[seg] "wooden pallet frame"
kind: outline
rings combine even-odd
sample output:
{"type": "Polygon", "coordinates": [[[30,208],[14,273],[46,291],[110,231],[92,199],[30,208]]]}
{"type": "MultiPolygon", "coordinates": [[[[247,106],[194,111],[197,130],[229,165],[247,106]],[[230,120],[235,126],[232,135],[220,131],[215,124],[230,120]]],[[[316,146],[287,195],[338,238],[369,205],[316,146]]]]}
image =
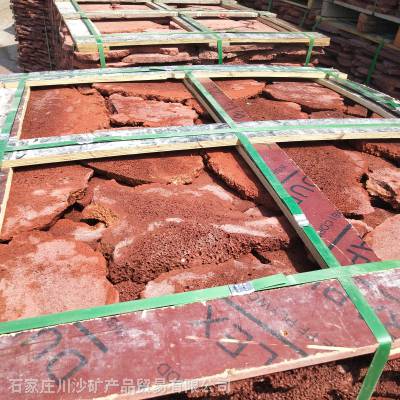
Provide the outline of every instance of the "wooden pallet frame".
{"type": "MultiPolygon", "coordinates": [[[[169,17],[187,31],[182,33],[178,32],[159,33],[119,34],[101,34],[93,23],[90,17],[99,18],[100,13],[85,13],[93,29],[101,39],[105,50],[115,47],[168,44],[204,44],[215,45],[217,39],[222,41],[223,45],[227,45],[231,43],[239,44],[260,43],[300,43],[310,45],[310,37],[314,37],[314,46],[329,46],[329,38],[321,34],[312,32],[304,33],[297,30],[289,24],[279,19],[273,14],[266,12],[257,12],[227,0],[210,0],[213,4],[225,6],[228,10],[222,12],[208,11],[178,10],[168,6],[168,2],[152,1],[143,1],[155,10],[143,12],[131,10],[106,12],[107,18],[118,18],[122,17],[137,18],[154,18],[162,16],[169,17]],[[254,18],[270,27],[278,30],[278,32],[215,32],[204,26],[197,20],[194,25],[192,19],[201,16],[230,16],[254,18]]],[[[56,1],[55,5],[70,33],[77,50],[83,52],[95,52],[98,47],[95,39],[82,19],[82,15],[76,12],[75,8],[70,0],[62,1],[56,1]]],[[[174,1],[174,5],[182,1],[174,1]]]]}
{"type": "MultiPolygon", "coordinates": [[[[240,332],[250,340],[264,340],[250,350],[253,358],[260,353],[259,346],[270,355],[267,363],[258,361],[248,362],[234,355],[225,364],[207,359],[207,374],[180,370],[176,371],[170,360],[158,364],[156,376],[152,375],[152,379],[163,377],[169,378],[127,395],[119,394],[118,398],[148,398],[156,395],[177,392],[185,389],[172,383],[172,375],[181,377],[184,382],[200,378],[200,386],[232,381],[288,369],[372,353],[377,349],[377,344],[364,322],[358,318],[355,308],[349,303],[343,308],[342,300],[322,298],[323,305],[333,324],[349,312],[351,328],[339,330],[341,336],[335,344],[327,339],[321,344],[315,344],[315,331],[299,348],[286,338],[284,331],[276,331],[262,320],[266,304],[277,306],[279,301],[288,296],[298,300],[299,307],[291,310],[281,304],[286,314],[274,316],[279,325],[294,318],[293,312],[309,315],[309,302],[302,303],[300,299],[305,294],[334,292],[340,296],[345,295],[335,281],[344,276],[357,278],[358,285],[373,307],[379,307],[379,314],[393,338],[392,357],[400,356],[400,334],[392,318],[400,318],[400,311],[393,283],[400,280],[400,261],[384,265],[373,263],[344,268],[334,268],[286,277],[281,275],[250,283],[258,291],[250,293],[248,285],[224,287],[222,291],[191,292],[145,301],[129,302],[87,310],[76,311],[0,324],[1,372],[0,398],[6,398],[4,382],[8,378],[55,376],[52,368],[69,354],[74,354],[81,362],[70,371],[77,375],[90,361],[101,367],[98,372],[103,374],[102,365],[112,362],[119,375],[126,367],[123,360],[130,363],[136,348],[132,338],[116,340],[114,336],[140,325],[139,320],[149,313],[158,318],[166,314],[171,321],[194,317],[199,321],[205,311],[209,322],[213,321],[210,310],[220,313],[239,313],[232,321],[235,327],[241,321],[240,332]],[[277,347],[274,351],[264,343],[266,333],[280,341],[285,360],[279,358],[277,347]],[[115,364],[115,347],[122,344],[125,356],[115,364]],[[256,324],[261,331],[256,332],[245,324],[256,324]],[[3,334],[14,331],[25,331],[17,335],[3,334]],[[94,346],[88,355],[88,339],[94,346]],[[349,334],[352,329],[359,337],[349,334]],[[55,343],[49,335],[55,335],[55,343]],[[161,372],[161,364],[167,369],[161,372]]],[[[221,77],[302,78],[321,83],[370,108],[389,119],[368,133],[368,138],[400,138],[400,122],[393,105],[394,99],[362,87],[362,94],[346,82],[344,75],[325,69],[254,66],[233,67],[221,66],[212,68],[196,67],[138,68],[115,70],[90,70],[24,74],[0,77],[1,95],[6,91],[12,96],[0,96],[3,101],[0,114],[0,122],[4,123],[5,115],[14,108],[12,94],[20,81],[24,79],[24,95],[18,107],[10,137],[4,132],[0,138],[8,154],[14,154],[16,146],[27,146],[27,141],[20,140],[19,136],[30,88],[40,86],[74,84],[94,82],[177,79],[184,81],[220,125],[230,121],[220,109],[212,105],[214,100],[223,101],[219,96],[208,99],[196,89],[196,82],[221,77]]],[[[176,352],[187,351],[178,344],[189,340],[192,353],[200,350],[204,355],[215,349],[215,345],[225,347],[225,353],[232,353],[232,349],[226,350],[229,342],[220,341],[226,336],[225,328],[218,331],[215,339],[203,341],[199,336],[203,324],[194,325],[190,336],[177,337],[176,352]]],[[[323,138],[330,139],[358,138],[367,131],[361,126],[348,128],[345,136],[341,130],[345,128],[346,121],[336,121],[340,126],[323,138]]],[[[12,168],[2,170],[2,215],[5,209],[12,176],[12,168]]],[[[254,167],[253,161],[243,150],[237,138],[223,145],[236,146],[250,166],[254,167]]],[[[294,215],[284,212],[300,235],[305,225],[294,215]]],[[[252,130],[238,123],[234,131],[243,134],[252,130]]],[[[147,143],[148,152],[172,150],[177,148],[155,148],[147,143]]],[[[274,194],[268,182],[255,167],[263,184],[274,194]]],[[[313,140],[314,133],[303,135],[304,140],[313,140]]],[[[49,163],[47,156],[43,154],[39,164],[49,163]]],[[[212,137],[208,147],[219,146],[212,137]]],[[[258,138],[246,136],[250,142],[258,143],[258,138]]],[[[154,348],[148,348],[149,353],[158,358],[154,348]]],[[[279,121],[283,125],[291,126],[292,121],[279,121]]],[[[192,363],[201,358],[200,353],[196,357],[191,356],[192,363]]],[[[37,139],[35,145],[42,146],[44,141],[37,139]]],[[[300,121],[294,121],[300,126],[296,134],[301,134],[300,121]]],[[[78,138],[92,138],[91,133],[78,138]]],[[[320,131],[327,121],[321,121],[320,131]]],[[[216,123],[211,129],[221,129],[216,123]]],[[[317,323],[324,323],[320,315],[317,323]]],[[[163,346],[172,344],[163,340],[163,346]]],[[[179,149],[193,148],[185,145],[179,149]]],[[[239,341],[239,348],[245,344],[239,341]]]]}

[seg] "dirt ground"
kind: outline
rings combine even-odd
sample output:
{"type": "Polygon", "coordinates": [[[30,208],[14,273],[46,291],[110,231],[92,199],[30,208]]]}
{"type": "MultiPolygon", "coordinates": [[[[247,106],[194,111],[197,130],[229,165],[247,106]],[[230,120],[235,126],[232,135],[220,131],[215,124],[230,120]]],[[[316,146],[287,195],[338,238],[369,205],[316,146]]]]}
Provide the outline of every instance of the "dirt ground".
{"type": "Polygon", "coordinates": [[[10,8],[10,4],[9,0],[0,0],[0,74],[2,74],[14,72],[18,72],[17,59],[17,46],[16,42],[14,38],[14,26],[12,15],[10,8]]]}

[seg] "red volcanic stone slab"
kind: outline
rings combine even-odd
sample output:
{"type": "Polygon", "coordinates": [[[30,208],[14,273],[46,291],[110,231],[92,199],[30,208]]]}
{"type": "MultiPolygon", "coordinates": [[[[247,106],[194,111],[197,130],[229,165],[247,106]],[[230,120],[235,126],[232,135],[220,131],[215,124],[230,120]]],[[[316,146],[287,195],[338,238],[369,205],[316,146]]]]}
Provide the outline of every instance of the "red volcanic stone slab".
{"type": "Polygon", "coordinates": [[[2,282],[2,293],[0,303],[0,320],[3,321],[36,316],[44,314],[95,306],[118,302],[118,293],[106,278],[107,271],[105,258],[99,253],[94,251],[87,245],[74,240],[57,238],[48,233],[36,231],[19,235],[8,244],[0,245],[0,274],[2,282]]]}
{"type": "Polygon", "coordinates": [[[321,145],[293,146],[290,145],[284,149],[290,157],[295,161],[325,194],[334,205],[338,208],[346,215],[365,215],[373,212],[374,210],[370,203],[370,199],[367,192],[363,188],[360,182],[363,175],[366,171],[366,166],[358,153],[343,150],[331,145],[321,145]]]}
{"type": "Polygon", "coordinates": [[[353,104],[355,105],[348,105],[346,110],[346,114],[350,115],[354,117],[367,118],[368,116],[368,109],[358,104],[353,104]]]}
{"type": "Polygon", "coordinates": [[[276,32],[277,30],[255,19],[251,20],[239,20],[219,18],[201,18],[201,24],[212,30],[217,31],[229,31],[252,32],[276,32]]]}
{"type": "Polygon", "coordinates": [[[108,159],[96,161],[96,160],[88,162],[87,165],[92,168],[99,174],[103,174],[107,177],[132,186],[147,183],[157,183],[190,184],[203,171],[204,167],[202,156],[192,154],[186,155],[181,155],[177,154],[156,156],[152,154],[148,156],[133,156],[108,159]]]}
{"type": "Polygon", "coordinates": [[[95,92],[88,95],[81,93],[77,88],[70,88],[62,87],[60,88],[49,88],[32,90],[23,124],[21,138],[25,139],[32,138],[56,136],[66,134],[75,134],[95,131],[96,130],[110,127],[109,117],[104,98],[99,93],[95,92]]]}
{"type": "Polygon", "coordinates": [[[97,242],[101,239],[103,232],[105,228],[104,224],[100,223],[95,226],[91,226],[85,223],[72,221],[71,219],[61,219],[56,222],[56,224],[50,228],[49,232],[55,237],[70,239],[86,243],[93,247],[96,246],[97,242]]]}
{"type": "Polygon", "coordinates": [[[5,218],[0,237],[3,240],[7,240],[19,233],[36,229],[43,229],[51,226],[66,209],[84,195],[93,171],[78,165],[59,165],[48,167],[36,167],[16,170],[13,177],[10,194],[6,209],[5,218]]]}
{"type": "Polygon", "coordinates": [[[206,166],[224,182],[244,199],[249,199],[272,210],[279,210],[279,209],[275,202],[249,167],[239,154],[228,150],[224,151],[215,150],[217,151],[207,151],[206,160],[206,166]]]}
{"type": "Polygon", "coordinates": [[[345,113],[342,111],[331,110],[327,110],[325,111],[319,111],[310,113],[309,118],[311,119],[315,119],[334,118],[338,119],[343,118],[354,118],[354,116],[349,115],[345,113]]]}
{"type": "Polygon", "coordinates": [[[387,142],[367,141],[369,142],[362,141],[354,142],[356,148],[363,152],[371,154],[376,156],[385,158],[399,166],[400,162],[400,142],[387,142]]]}
{"type": "Polygon", "coordinates": [[[233,100],[238,99],[249,98],[261,94],[265,86],[265,82],[260,82],[255,80],[249,79],[228,79],[226,80],[217,80],[215,81],[217,84],[225,93],[228,96],[233,100]]]}
{"type": "Polygon", "coordinates": [[[381,224],[376,227],[373,231],[366,236],[366,241],[372,248],[377,255],[383,260],[389,260],[400,259],[400,215],[396,215],[387,219],[381,224]]]}
{"type": "Polygon", "coordinates": [[[109,227],[104,231],[100,246],[103,252],[112,256],[110,267],[110,279],[115,283],[130,281],[144,284],[161,273],[175,269],[183,269],[195,264],[203,264],[220,263],[249,252],[253,249],[275,250],[287,247],[293,235],[291,229],[282,217],[264,216],[261,211],[242,212],[245,208],[249,209],[248,203],[239,199],[215,183],[200,182],[192,185],[173,185],[153,184],[143,185],[132,188],[120,185],[113,181],[100,182],[94,187],[92,203],[83,210],[83,217],[104,222],[109,227]]]}
{"type": "Polygon", "coordinates": [[[143,32],[153,32],[169,30],[178,31],[185,31],[181,27],[173,22],[169,22],[166,20],[162,21],[165,23],[160,23],[148,20],[125,20],[118,21],[114,20],[100,21],[95,21],[94,24],[97,28],[102,34],[113,34],[143,32]]]}
{"type": "Polygon", "coordinates": [[[183,270],[175,270],[161,274],[154,280],[149,282],[141,294],[141,298],[146,298],[212,287],[243,282],[250,280],[281,273],[291,274],[297,272],[288,266],[279,262],[266,264],[261,263],[257,258],[250,254],[246,254],[237,259],[231,259],[220,264],[197,265],[183,270]]]}
{"type": "Polygon", "coordinates": [[[174,126],[184,126],[193,125],[198,115],[191,107],[185,106],[180,103],[170,103],[153,100],[145,100],[139,97],[126,97],[119,94],[112,94],[109,99],[117,114],[111,114],[111,121],[115,124],[122,126],[127,125],[137,125],[147,127],[174,126]]]}
{"type": "Polygon", "coordinates": [[[106,83],[96,83],[91,86],[96,89],[103,95],[108,96],[118,93],[126,96],[141,97],[145,99],[172,102],[183,102],[189,99],[193,99],[192,95],[186,87],[182,83],[176,82],[164,82],[136,82],[106,83]]]}
{"type": "Polygon", "coordinates": [[[302,119],[306,119],[309,117],[307,113],[301,111],[300,105],[292,102],[277,101],[258,97],[260,98],[241,100],[237,101],[237,103],[244,112],[249,116],[248,120],[279,120],[302,119]]]}
{"type": "Polygon", "coordinates": [[[366,188],[369,194],[374,197],[377,197],[383,201],[388,204],[395,210],[400,209],[400,170],[390,167],[388,168],[377,169],[372,172],[368,172],[368,179],[366,182],[366,188]]]}
{"type": "Polygon", "coordinates": [[[273,82],[275,83],[265,85],[264,92],[275,100],[280,100],[297,103],[301,105],[305,111],[340,110],[345,110],[345,108],[342,97],[337,93],[329,89],[323,87],[315,83],[303,82],[273,82]]]}

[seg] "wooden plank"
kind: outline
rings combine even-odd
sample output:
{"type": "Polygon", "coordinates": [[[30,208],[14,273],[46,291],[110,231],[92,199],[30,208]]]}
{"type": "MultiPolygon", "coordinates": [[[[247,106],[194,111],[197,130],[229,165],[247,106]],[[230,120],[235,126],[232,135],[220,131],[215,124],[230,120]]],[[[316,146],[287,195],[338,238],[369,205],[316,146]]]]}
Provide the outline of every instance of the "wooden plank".
{"type": "MultiPolygon", "coordinates": [[[[97,398],[142,399],[182,391],[192,387],[219,384],[225,387],[232,381],[375,352],[377,342],[336,280],[253,293],[246,295],[176,307],[171,307],[138,312],[15,334],[0,336],[0,398],[7,399],[20,387],[24,399],[79,399],[97,398]],[[37,392],[25,393],[27,381],[37,385],[37,392]],[[88,383],[89,379],[98,383],[96,392],[88,383]],[[75,390],[70,389],[73,382],[75,390]],[[132,391],[128,391],[129,383],[132,391]]],[[[393,351],[399,350],[400,292],[400,270],[369,274],[355,280],[393,337],[393,351]]]]}
{"type": "MultiPolygon", "coordinates": [[[[98,131],[92,134],[73,135],[54,138],[30,139],[16,142],[11,140],[10,146],[17,145],[42,144],[75,139],[79,144],[75,145],[45,149],[26,150],[14,151],[6,154],[3,165],[7,167],[25,166],[104,157],[109,157],[133,154],[142,154],[189,149],[197,149],[237,145],[237,137],[231,133],[218,133],[218,125],[209,124],[190,127],[168,128],[113,130],[98,131]],[[91,143],[95,137],[106,136],[115,136],[122,137],[142,134],[159,134],[161,138],[119,141],[100,143],[91,143]],[[169,138],[162,137],[164,133],[169,131],[190,133],[191,136],[180,136],[169,138]],[[205,135],[208,130],[213,135],[205,135]]],[[[368,122],[375,122],[376,120],[368,120],[346,119],[342,125],[330,128],[328,124],[336,124],[342,120],[318,120],[318,126],[314,129],[306,128],[316,122],[312,120],[273,121],[249,123],[242,126],[246,130],[244,134],[255,144],[268,143],[322,140],[330,140],[388,138],[400,138],[400,127],[395,128],[389,120],[384,122],[388,127],[368,127],[368,122]],[[251,129],[259,129],[263,126],[279,127],[279,131],[266,128],[264,132],[255,131],[251,129]],[[353,124],[363,122],[357,130],[353,124]],[[286,125],[288,128],[286,132],[282,127],[286,125]],[[346,128],[346,123],[352,124],[346,128]],[[298,125],[298,130],[292,127],[298,125]]],[[[212,109],[209,114],[213,115],[212,109]]]]}
{"type": "MultiPolygon", "coordinates": [[[[347,265],[379,261],[379,259],[360,237],[357,232],[338,209],[334,206],[324,194],[289,156],[277,144],[273,143],[269,145],[259,145],[255,146],[265,163],[274,173],[287,191],[301,207],[310,224],[314,227],[322,239],[342,265],[347,265]]],[[[252,119],[238,106],[210,79],[204,78],[199,81],[230,116],[235,122],[248,121],[252,119]]],[[[325,263],[315,250],[315,246],[310,243],[296,220],[290,213],[286,212],[285,214],[297,232],[302,238],[314,257],[318,261],[321,267],[325,267],[325,263]]],[[[240,152],[266,188],[278,203],[282,203],[280,199],[243,149],[240,152]]],[[[281,208],[286,211],[284,204],[281,208]]]]}
{"type": "MultiPolygon", "coordinates": [[[[161,35],[155,32],[133,34],[129,33],[123,34],[108,34],[102,35],[102,39],[105,46],[118,46],[168,44],[190,43],[197,44],[215,42],[217,38],[212,34],[192,32],[186,33],[174,32],[172,31],[166,35],[161,35]]],[[[311,38],[302,32],[245,32],[241,33],[227,32],[217,32],[222,41],[238,43],[287,43],[308,44],[311,38]]],[[[79,34],[83,28],[69,22],[82,22],[78,20],[68,20],[68,26],[79,51],[94,51],[98,48],[94,44],[94,39],[86,34],[79,34]]],[[[309,32],[308,35],[312,35],[315,39],[315,46],[328,46],[331,40],[326,36],[320,33],[314,32],[309,32]]]]}

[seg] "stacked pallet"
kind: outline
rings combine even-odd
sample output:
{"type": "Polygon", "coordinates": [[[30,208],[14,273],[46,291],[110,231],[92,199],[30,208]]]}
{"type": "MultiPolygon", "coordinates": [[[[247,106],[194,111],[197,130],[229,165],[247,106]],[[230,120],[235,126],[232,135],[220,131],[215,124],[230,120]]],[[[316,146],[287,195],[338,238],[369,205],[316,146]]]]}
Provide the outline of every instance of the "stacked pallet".
{"type": "Polygon", "coordinates": [[[370,9],[368,3],[366,8],[358,10],[354,2],[333,1],[326,1],[322,10],[322,17],[317,29],[322,32],[332,37],[331,46],[321,58],[321,63],[326,66],[331,66],[349,74],[351,78],[359,82],[364,82],[394,97],[400,98],[400,37],[399,33],[400,19],[392,15],[377,14],[377,10],[384,11],[389,11],[389,4],[393,4],[392,12],[398,9],[399,1],[377,2],[377,9],[370,9]],[[386,3],[387,7],[383,8],[386,3]]]}
{"type": "Polygon", "coordinates": [[[52,69],[53,65],[51,56],[52,50],[50,38],[51,32],[50,33],[51,23],[48,10],[49,6],[48,2],[44,0],[11,0],[11,7],[13,11],[15,23],[16,38],[18,42],[18,54],[19,64],[22,69],[27,72],[52,69]]]}
{"type": "MultiPolygon", "coordinates": [[[[141,65],[179,64],[254,63],[271,63],[281,65],[301,65],[306,61],[310,42],[310,34],[304,34],[294,27],[270,13],[262,13],[243,7],[232,1],[216,0],[204,5],[195,0],[190,4],[170,4],[148,1],[132,4],[97,3],[64,1],[36,0],[35,7],[41,10],[39,14],[33,12],[29,19],[23,18],[27,11],[13,3],[17,29],[30,32],[33,25],[42,29],[37,41],[38,33],[17,36],[20,41],[20,64],[25,71],[45,70],[50,68],[61,69],[93,68],[102,66],[113,67],[127,67],[141,65]],[[19,26],[22,19],[26,25],[19,26]]],[[[321,47],[329,44],[329,39],[320,34],[315,34],[314,48],[308,61],[314,65],[318,64],[318,56],[323,54],[321,47]]]]}
{"type": "Polygon", "coordinates": [[[396,0],[341,0],[341,2],[347,4],[352,5],[384,14],[395,16],[393,15],[400,15],[400,1],[396,0]]]}
{"type": "Polygon", "coordinates": [[[284,0],[242,0],[241,3],[247,6],[260,10],[265,10],[266,8],[275,13],[281,18],[291,23],[308,29],[313,27],[316,21],[316,18],[320,15],[321,7],[321,0],[302,0],[298,1],[284,0]]]}

